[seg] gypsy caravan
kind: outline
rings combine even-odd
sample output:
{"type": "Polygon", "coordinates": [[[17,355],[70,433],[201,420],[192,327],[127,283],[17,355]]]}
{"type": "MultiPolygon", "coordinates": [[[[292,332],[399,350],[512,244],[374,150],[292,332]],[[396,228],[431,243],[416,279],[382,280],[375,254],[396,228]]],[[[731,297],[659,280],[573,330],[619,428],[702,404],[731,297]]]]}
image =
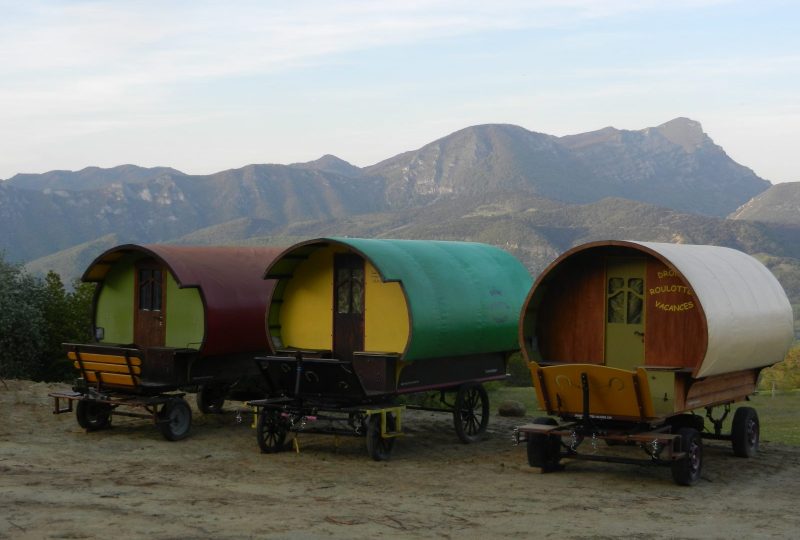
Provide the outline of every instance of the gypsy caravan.
{"type": "Polygon", "coordinates": [[[747,399],[755,390],[760,369],[783,360],[793,338],[793,317],[790,304],[778,281],[760,262],[741,252],[724,247],[606,240],[582,245],[563,254],[540,275],[525,302],[520,318],[519,337],[523,353],[529,364],[539,404],[551,416],[520,428],[516,439],[527,442],[529,464],[547,471],[559,469],[561,457],[630,462],[628,458],[597,455],[596,440],[640,445],[649,455],[648,463],[670,465],[677,484],[694,484],[701,474],[703,438],[730,439],[736,456],[750,457],[758,450],[759,428],[757,412],[749,406],[736,409],[729,434],[722,430],[732,404],[747,399]],[[592,453],[577,452],[583,440],[591,440],[592,453]],[[703,417],[691,412],[703,408],[712,428],[707,432],[703,417]]]}
{"type": "Polygon", "coordinates": [[[400,395],[430,391],[439,392],[439,405],[426,409],[452,412],[457,435],[464,443],[479,440],[487,426],[490,405],[482,382],[505,379],[507,356],[519,349],[516,337],[518,312],[533,280],[523,265],[511,255],[490,245],[460,242],[338,238],[323,238],[303,242],[288,249],[268,267],[264,276],[277,282],[268,310],[268,339],[275,354],[258,360],[272,397],[252,403],[258,409],[257,436],[262,452],[280,451],[289,432],[309,431],[367,436],[367,449],[374,460],[388,459],[395,436],[400,435],[402,407],[394,398],[400,395]]]}
{"type": "Polygon", "coordinates": [[[262,280],[264,265],[270,263],[282,249],[257,247],[207,247],[127,244],[110,249],[96,258],[81,277],[83,281],[97,283],[93,306],[94,344],[63,344],[80,376],[72,393],[53,393],[56,412],[69,412],[77,400],[76,414],[78,423],[89,431],[109,426],[112,414],[152,418],[168,440],[185,438],[191,426],[191,411],[181,394],[169,393],[181,388],[198,388],[198,406],[204,412],[219,412],[226,396],[248,399],[260,394],[235,395],[237,391],[253,381],[260,383],[253,391],[264,391],[252,358],[268,348],[263,320],[268,298],[275,282],[262,280]],[[126,412],[119,409],[144,409],[146,413],[126,412]],[[62,409],[60,400],[66,400],[68,406],[62,409]]]}

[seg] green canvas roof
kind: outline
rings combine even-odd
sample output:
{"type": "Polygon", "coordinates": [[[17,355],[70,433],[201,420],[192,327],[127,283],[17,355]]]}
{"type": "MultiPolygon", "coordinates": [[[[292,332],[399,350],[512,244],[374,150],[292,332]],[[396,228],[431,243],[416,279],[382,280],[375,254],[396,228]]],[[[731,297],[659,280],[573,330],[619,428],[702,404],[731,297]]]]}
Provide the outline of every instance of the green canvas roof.
{"type": "Polygon", "coordinates": [[[409,360],[515,350],[519,348],[517,337],[517,325],[521,307],[532,284],[532,278],[528,271],[514,256],[493,246],[479,243],[415,240],[361,239],[336,237],[313,240],[291,248],[276,261],[265,277],[276,278],[286,277],[299,262],[291,257],[311,252],[322,244],[336,243],[347,246],[365,257],[379,272],[383,280],[400,282],[407,300],[410,317],[410,340],[402,359],[409,360]]]}

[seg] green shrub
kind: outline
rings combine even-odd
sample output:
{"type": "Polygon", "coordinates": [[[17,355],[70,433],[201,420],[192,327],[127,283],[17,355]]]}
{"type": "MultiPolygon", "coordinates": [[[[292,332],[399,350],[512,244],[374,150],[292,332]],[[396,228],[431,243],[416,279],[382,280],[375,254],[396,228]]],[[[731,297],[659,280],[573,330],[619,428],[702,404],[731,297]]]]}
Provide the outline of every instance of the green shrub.
{"type": "Polygon", "coordinates": [[[787,390],[800,388],[800,344],[796,344],[789,352],[783,361],[773,366],[762,371],[759,383],[759,389],[764,390],[771,390],[773,387],[778,390],[787,390]]]}

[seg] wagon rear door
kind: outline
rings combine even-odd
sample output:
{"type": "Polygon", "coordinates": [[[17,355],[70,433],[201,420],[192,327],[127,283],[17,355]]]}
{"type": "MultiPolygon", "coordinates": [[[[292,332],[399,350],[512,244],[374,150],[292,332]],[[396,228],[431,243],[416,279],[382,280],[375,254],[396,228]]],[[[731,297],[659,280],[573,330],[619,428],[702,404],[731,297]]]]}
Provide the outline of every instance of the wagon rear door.
{"type": "Polygon", "coordinates": [[[335,357],[344,360],[352,360],[354,351],[364,351],[364,310],[365,302],[364,259],[357,254],[349,254],[335,254],[334,261],[333,338],[333,350],[335,357]]]}
{"type": "Polygon", "coordinates": [[[631,370],[638,366],[644,365],[645,357],[644,341],[645,317],[645,304],[644,300],[646,265],[646,259],[609,257],[606,261],[606,319],[605,362],[607,366],[631,370]]]}
{"type": "Polygon", "coordinates": [[[141,348],[160,347],[165,346],[166,327],[165,323],[166,293],[165,278],[166,270],[153,260],[149,259],[136,263],[134,303],[135,308],[134,325],[134,342],[141,348]]]}

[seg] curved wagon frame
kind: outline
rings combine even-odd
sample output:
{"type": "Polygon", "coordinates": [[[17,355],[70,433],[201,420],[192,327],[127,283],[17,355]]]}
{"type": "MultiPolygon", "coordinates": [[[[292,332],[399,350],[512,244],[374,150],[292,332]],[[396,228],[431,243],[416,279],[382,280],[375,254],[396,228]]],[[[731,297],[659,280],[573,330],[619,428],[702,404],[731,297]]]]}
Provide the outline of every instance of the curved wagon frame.
{"type": "Polygon", "coordinates": [[[52,393],[55,414],[72,412],[75,401],[77,422],[89,431],[110,427],[112,416],[150,417],[168,440],[179,440],[188,435],[191,425],[191,409],[179,389],[197,391],[198,408],[205,413],[220,412],[225,398],[248,399],[263,394],[263,386],[252,357],[268,348],[263,316],[274,282],[262,279],[262,270],[281,250],[276,248],[214,247],[124,244],[104,252],[93,261],[82,276],[82,281],[97,283],[93,303],[94,343],[64,343],[63,348],[79,374],[72,391],[52,393]]]}
{"type": "Polygon", "coordinates": [[[277,282],[266,317],[273,354],[256,360],[270,391],[270,398],[251,402],[261,419],[258,440],[263,452],[267,439],[283,443],[287,433],[307,431],[365,436],[372,459],[388,459],[394,439],[402,434],[402,414],[407,407],[452,413],[456,432],[462,443],[474,442],[483,437],[489,418],[489,401],[482,382],[505,379],[507,357],[518,349],[516,334],[518,310],[532,280],[526,268],[512,256],[492,246],[464,242],[323,238],[300,243],[288,249],[267,268],[264,276],[277,282]],[[398,396],[428,392],[438,393],[439,406],[396,405],[398,396]],[[274,437],[276,428],[283,435],[274,437]]]}
{"type": "Polygon", "coordinates": [[[604,240],[579,246],[558,257],[539,277],[530,292],[520,315],[519,339],[529,365],[539,405],[550,416],[518,428],[515,440],[527,443],[529,463],[546,471],[559,470],[561,458],[643,463],[671,466],[675,482],[689,486],[699,480],[702,469],[702,438],[731,440],[735,456],[750,457],[758,450],[759,430],[758,414],[750,406],[737,408],[728,431],[723,428],[733,403],[745,400],[755,391],[760,370],[783,359],[793,339],[792,309],[780,284],[762,264],[740,251],[719,247],[604,240]],[[646,460],[596,454],[597,440],[636,445],[649,454],[646,460]],[[591,441],[592,452],[578,451],[584,441],[591,441]],[[707,431],[704,416],[713,428],[707,431]]]}

